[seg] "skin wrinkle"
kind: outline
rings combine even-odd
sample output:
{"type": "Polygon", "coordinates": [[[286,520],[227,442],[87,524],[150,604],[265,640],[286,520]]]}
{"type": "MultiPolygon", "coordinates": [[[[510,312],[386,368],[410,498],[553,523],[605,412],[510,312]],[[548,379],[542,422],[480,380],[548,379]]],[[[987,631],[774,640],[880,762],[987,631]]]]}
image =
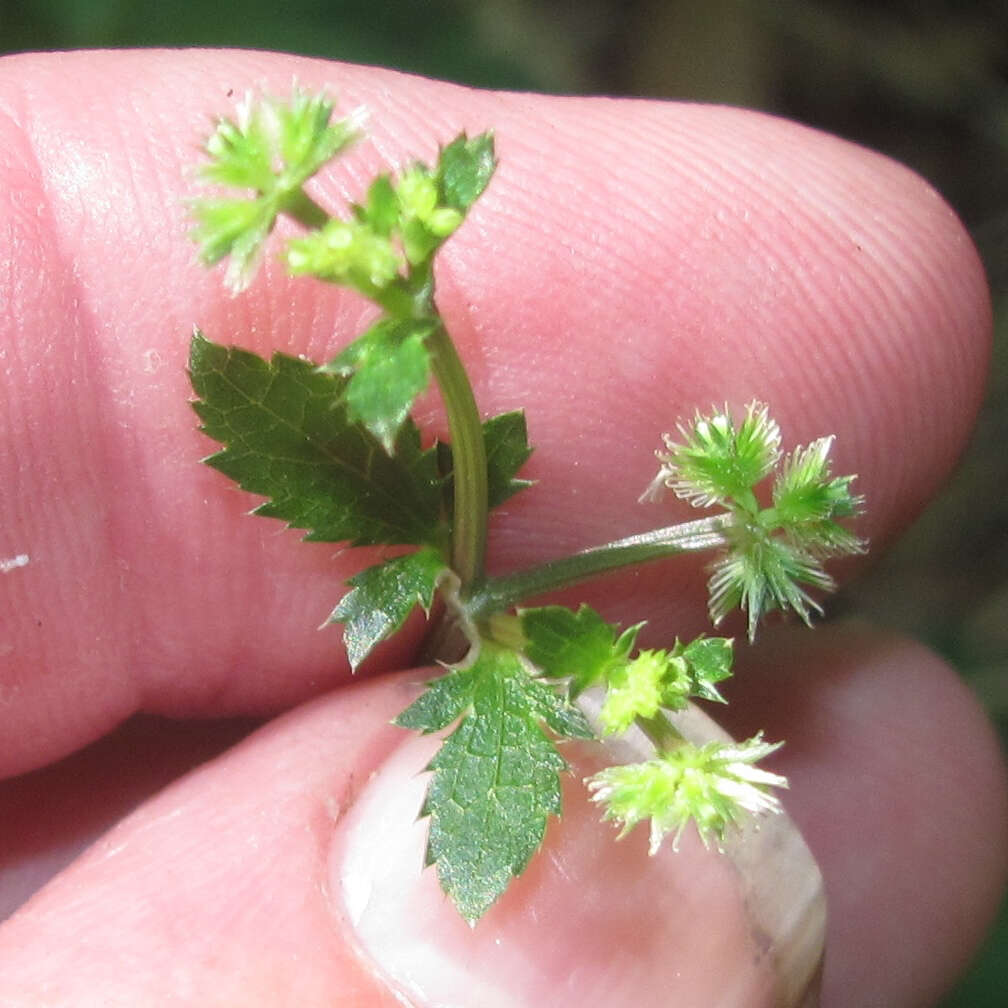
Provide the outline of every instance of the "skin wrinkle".
{"type": "MultiPolygon", "coordinates": [[[[119,657],[92,652],[95,664],[103,662],[121,677],[141,667],[136,649],[143,639],[122,621],[108,618],[126,608],[113,601],[128,596],[130,589],[130,563],[120,555],[119,544],[130,541],[127,531],[132,504],[116,490],[126,473],[132,478],[143,469],[128,460],[129,439],[124,435],[130,428],[112,419],[116,412],[116,359],[110,351],[114,343],[101,339],[103,308],[94,285],[86,281],[74,250],[94,208],[88,198],[92,187],[80,193],[79,218],[66,213],[64,193],[46,193],[56,244],[56,257],[72,285],[75,323],[81,352],[74,355],[75,366],[85,362],[80,387],[72,399],[91,414],[79,424],[81,430],[115,431],[119,439],[91,438],[91,449],[97,457],[90,473],[88,500],[96,509],[106,502],[98,528],[102,535],[92,544],[75,529],[67,529],[66,541],[70,550],[80,545],[92,546],[95,559],[104,555],[105,563],[88,561],[88,566],[107,570],[97,594],[104,599],[101,644],[107,648],[109,640],[116,640],[119,657]],[[78,228],[68,231],[57,225],[78,219],[78,228]],[[95,451],[95,445],[103,445],[104,451],[95,451]]],[[[118,721],[137,708],[142,686],[136,678],[130,683],[132,698],[120,703],[118,721]]],[[[60,179],[58,164],[47,157],[47,171],[41,173],[43,178],[60,179]]],[[[37,129],[27,131],[37,151],[40,135],[37,129]]],[[[67,597],[61,607],[64,611],[73,611],[74,599],[67,597]]],[[[88,665],[89,649],[81,648],[78,656],[88,665]]]]}
{"type": "MultiPolygon", "coordinates": [[[[218,965],[223,974],[214,991],[227,990],[247,975],[250,989],[269,1003],[271,987],[263,985],[274,958],[279,975],[289,972],[290,960],[280,947],[297,947],[297,969],[287,977],[286,993],[292,996],[291,978],[304,978],[307,1004],[329,1004],[337,990],[347,1004],[393,1004],[353,962],[342,933],[346,925],[327,895],[328,854],[336,838],[327,805],[329,795],[340,794],[344,803],[405,734],[387,724],[390,715],[415,696],[416,691],[402,679],[358,687],[353,706],[334,717],[331,698],[273,722],[211,764],[205,765],[126,820],[108,841],[126,861],[112,875],[101,844],[72,869],[89,875],[98,897],[97,905],[79,904],[80,924],[91,921],[84,933],[93,940],[97,990],[119,990],[132,974],[122,968],[123,957],[137,961],[135,980],[142,985],[152,973],[147,954],[161,960],[177,938],[180,950],[193,949],[194,930],[203,948],[206,935],[215,935],[216,960],[195,957],[197,990],[205,990],[218,965]],[[320,963],[332,963],[343,985],[315,967],[320,963]],[[102,977],[101,962],[116,961],[115,977],[102,977]],[[228,774],[235,761],[244,766],[245,776],[228,774]],[[235,935],[242,935],[253,955],[244,955],[235,935]],[[121,913],[126,934],[118,935],[116,921],[121,913]],[[110,943],[116,943],[116,956],[108,957],[110,943]],[[95,927],[96,905],[103,916],[95,927]],[[327,995],[318,993],[320,977],[327,995]]],[[[23,939],[39,941],[38,922],[57,933],[74,924],[59,901],[44,893],[23,918],[11,922],[23,939]]],[[[162,991],[177,992],[171,970],[161,979],[162,991]]],[[[39,967],[51,971],[52,959],[39,967]]]]}
{"type": "MultiPolygon", "coordinates": [[[[37,577],[45,577],[45,567],[64,555],[77,558],[77,579],[61,579],[54,584],[56,611],[81,613],[95,607],[107,613],[99,598],[90,598],[88,588],[106,526],[104,509],[96,516],[90,512],[103,498],[98,491],[105,467],[102,461],[89,465],[83,457],[65,464],[50,455],[48,428],[38,424],[41,441],[29,437],[27,456],[34,471],[49,469],[42,493],[23,494],[33,505],[25,525],[56,530],[54,535],[29,536],[36,566],[23,586],[26,594],[37,577]],[[74,490],[68,497],[68,475],[74,490]]],[[[59,756],[94,737],[96,721],[104,727],[110,715],[113,721],[121,716],[122,706],[110,704],[93,691],[67,704],[62,698],[68,674],[82,678],[94,672],[89,659],[93,645],[87,634],[87,620],[82,621],[72,650],[81,661],[71,666],[53,651],[41,620],[35,619],[34,636],[42,638],[42,649],[49,659],[34,667],[29,663],[32,684],[41,679],[41,691],[50,701],[35,712],[33,720],[40,740],[58,736],[65,721],[75,726],[52,755],[59,756]],[[51,711],[53,704],[62,715],[56,718],[51,711]]],[[[73,259],[61,249],[51,202],[41,182],[44,174],[32,143],[33,119],[25,112],[19,118],[13,144],[22,153],[39,200],[35,216],[23,222],[31,229],[31,246],[45,250],[34,290],[51,298],[54,285],[60,290],[59,317],[71,319],[69,330],[77,344],[87,323],[80,286],[71,264],[73,259]]],[[[68,384],[71,389],[94,388],[93,362],[89,353],[74,352],[70,360],[74,371],[63,381],[48,382],[43,366],[55,356],[44,349],[38,365],[23,369],[46,398],[56,398],[68,384]]],[[[97,424],[92,396],[75,394],[54,407],[49,417],[71,412],[70,425],[87,429],[97,424]]],[[[56,326],[49,338],[59,339],[68,329],[56,326]]],[[[31,345],[37,355],[37,344],[14,340],[14,347],[31,345]]],[[[114,632],[99,636],[106,646],[115,636],[114,632]]],[[[31,734],[32,721],[26,722],[21,729],[31,734]]],[[[30,611],[38,608],[34,598],[30,611]]],[[[20,306],[16,311],[33,312],[20,306]]]]}
{"type": "MultiPolygon", "coordinates": [[[[873,303],[870,301],[867,302],[853,296],[850,300],[852,309],[858,312],[864,318],[867,314],[868,304],[873,303]],[[864,310],[859,312],[858,310],[861,305],[864,305],[864,310]]],[[[871,402],[873,397],[871,398],[866,398],[866,401],[871,402]]],[[[826,319],[826,316],[820,316],[820,319],[826,319]]],[[[813,293],[815,288],[814,286],[810,288],[813,293]]],[[[801,358],[799,357],[795,359],[800,362],[801,358]]],[[[801,377],[804,378],[806,374],[802,373],[801,377]]],[[[861,327],[867,330],[867,326],[861,327]]],[[[835,310],[835,304],[833,307],[835,310]]]]}
{"type": "Polygon", "coordinates": [[[690,167],[691,171],[695,174],[698,170],[702,170],[702,166],[696,166],[690,165],[690,167]]]}
{"type": "MultiPolygon", "coordinates": [[[[896,246],[901,253],[907,253],[911,260],[904,266],[900,256],[890,256],[889,263],[897,263],[897,270],[901,267],[904,279],[899,285],[908,290],[910,297],[902,297],[904,305],[912,300],[921,300],[917,295],[925,293],[922,288],[931,276],[920,268],[924,262],[915,249],[927,247],[926,243],[916,244],[898,241],[896,246]],[[905,279],[913,276],[916,268],[921,276],[917,288],[911,288],[905,279]]],[[[839,203],[836,198],[824,203],[831,193],[839,193],[840,189],[834,184],[838,175],[827,162],[823,164],[819,172],[815,172],[815,163],[813,163],[811,177],[816,183],[812,191],[817,205],[825,209],[828,218],[834,218],[836,222],[849,215],[847,209],[850,204],[839,203]],[[839,208],[840,214],[834,214],[835,206],[839,208]]],[[[874,306],[881,302],[889,309],[893,306],[891,289],[875,282],[873,274],[865,273],[862,278],[872,286],[874,296],[870,301],[864,302],[865,310],[869,304],[874,306]]],[[[885,231],[879,232],[876,228],[876,237],[883,241],[887,234],[896,234],[896,226],[887,222],[885,231]]],[[[904,172],[915,190],[922,188],[919,180],[904,172]]],[[[851,298],[851,307],[856,310],[858,303],[856,299],[851,298]]],[[[883,318],[888,312],[884,310],[877,313],[883,318]]],[[[890,369],[896,370],[897,364],[893,361],[890,369]]],[[[919,366],[916,370],[920,374],[919,366]]]]}

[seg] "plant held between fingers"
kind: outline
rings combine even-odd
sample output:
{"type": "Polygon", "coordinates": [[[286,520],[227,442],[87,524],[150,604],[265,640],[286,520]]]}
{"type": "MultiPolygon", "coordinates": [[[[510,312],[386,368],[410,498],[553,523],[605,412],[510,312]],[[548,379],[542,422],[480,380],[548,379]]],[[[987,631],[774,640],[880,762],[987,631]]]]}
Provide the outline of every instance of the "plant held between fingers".
{"type": "Polygon", "coordinates": [[[840,523],[860,511],[850,478],[830,474],[830,437],[782,454],[780,432],[764,404],[752,403],[738,419],[726,407],[697,415],[664,438],[658,473],[645,495],[654,498],[668,489],[709,514],[696,520],[621,539],[517,573],[497,577],[484,569],[489,512],[530,485],[518,476],[531,451],[521,411],[481,419],[466,370],[436,306],[434,258],[491,180],[496,165],[492,135],[460,136],[440,149],[436,165],[413,163],[394,175],[380,175],[344,216],[329,215],[303,188],[311,177],[360,137],[359,116],[334,122],[329,98],[296,90],[288,100],[247,99],[235,120],[221,119],[206,144],[205,182],[243,191],[195,201],[195,236],[206,264],[227,260],[226,282],[236,293],[245,287],[280,214],[303,227],[282,251],[289,272],[356,290],[379,307],[379,318],[331,361],[318,364],[276,353],[268,360],[193,333],[189,369],[203,431],[224,446],[205,461],[265,501],[254,511],[305,531],[306,540],[390,547],[390,558],[355,575],[325,623],[338,623],[354,669],[418,607],[429,614],[440,597],[441,645],[461,640],[460,656],[442,652],[444,671],[397,719],[398,725],[424,733],[450,730],[433,760],[423,815],[429,818],[428,860],[463,917],[474,923],[524,869],[542,841],[549,816],[560,814],[563,739],[590,739],[640,728],[654,745],[653,757],[641,763],[608,767],[586,781],[594,802],[625,832],[647,819],[654,853],[668,833],[674,845],[692,821],[704,842],[718,844],[743,817],[780,809],[773,791],[787,782],[757,764],[779,746],[758,735],[742,743],[696,745],[683,738],[668,715],[696,699],[723,702],[717,686],[732,674],[732,640],[705,636],[660,650],[640,650],[635,643],[642,625],[615,627],[590,607],[526,606],[528,600],[608,571],[684,552],[714,551],[708,607],[714,625],[738,606],[747,612],[749,638],[768,610],[793,610],[807,623],[818,607],[810,592],[833,588],[824,559],[863,551],[864,543],[840,523]],[[445,407],[449,441],[427,440],[411,416],[412,405],[433,379],[445,407]],[[597,727],[590,725],[577,700],[589,688],[604,691],[597,727]]]}

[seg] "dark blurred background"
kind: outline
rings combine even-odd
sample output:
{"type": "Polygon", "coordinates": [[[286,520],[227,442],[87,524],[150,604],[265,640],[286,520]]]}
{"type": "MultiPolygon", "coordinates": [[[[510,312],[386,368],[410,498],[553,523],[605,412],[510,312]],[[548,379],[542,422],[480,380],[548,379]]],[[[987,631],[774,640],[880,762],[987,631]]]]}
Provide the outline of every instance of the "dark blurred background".
{"type": "MultiPolygon", "coordinates": [[[[870,612],[872,619],[909,632],[951,659],[984,702],[1008,743],[1008,218],[1008,4],[1003,0],[653,0],[298,0],[158,0],[0,0],[0,52],[91,47],[219,45],[264,48],[386,66],[478,86],[580,94],[601,93],[726,102],[786,115],[881,150],[910,165],[936,185],[969,226],[987,264],[997,319],[994,367],[984,410],[971,448],[947,492],[873,573],[835,602],[833,611],[870,612]]],[[[1008,906],[973,971],[941,1008],[1002,1008],[1008,1001],[1008,906]]]]}

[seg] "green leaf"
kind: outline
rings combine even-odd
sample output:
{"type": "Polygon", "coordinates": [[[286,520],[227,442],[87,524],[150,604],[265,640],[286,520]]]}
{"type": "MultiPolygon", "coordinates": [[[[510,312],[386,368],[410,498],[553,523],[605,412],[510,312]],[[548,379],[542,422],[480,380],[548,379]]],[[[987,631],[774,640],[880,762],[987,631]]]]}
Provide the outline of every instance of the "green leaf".
{"type": "Polygon", "coordinates": [[[596,738],[595,733],[580,707],[572,703],[568,696],[562,696],[555,685],[531,678],[526,685],[526,694],[529,701],[553,733],[566,738],[592,740],[596,738]]]}
{"type": "Polygon", "coordinates": [[[462,134],[441,150],[437,170],[438,184],[443,205],[463,212],[467,211],[488,185],[496,166],[493,133],[487,132],[472,138],[462,134]]]}
{"type": "Polygon", "coordinates": [[[733,652],[733,641],[728,638],[700,636],[683,647],[677,640],[673,655],[680,655],[687,662],[691,682],[691,694],[705,699],[723,703],[726,702],[714,685],[732,676],[733,652]]]}
{"type": "Polygon", "coordinates": [[[547,678],[571,681],[570,696],[576,696],[590,686],[607,682],[612,669],[626,663],[642,624],[631,627],[620,634],[618,628],[605,622],[597,612],[583,604],[576,613],[562,606],[550,606],[520,610],[519,614],[526,641],[525,653],[529,660],[540,669],[547,678]]]}
{"type": "Polygon", "coordinates": [[[528,442],[524,412],[519,410],[497,415],[484,422],[483,427],[485,448],[487,457],[488,495],[488,507],[494,508],[520,491],[532,485],[531,481],[514,478],[516,474],[531,455],[532,449],[528,442]]]}
{"type": "Polygon", "coordinates": [[[391,458],[371,432],[348,419],[345,402],[346,378],[320,372],[313,363],[276,353],[269,362],[244,350],[215,345],[197,331],[192,338],[189,367],[192,386],[199,399],[192,405],[202,421],[203,431],[226,446],[205,461],[236,481],[244,489],[270,498],[253,513],[284,520],[291,526],[307,530],[306,540],[348,542],[353,545],[401,544],[441,546],[446,534],[441,517],[441,485],[433,449],[421,452],[419,433],[411,421],[403,424],[391,458]]]}
{"type": "Polygon", "coordinates": [[[429,613],[439,581],[447,568],[440,551],[427,547],[414,553],[392,559],[367,569],[348,580],[352,590],[346,594],[326,621],[327,625],[336,622],[345,624],[343,638],[352,669],[356,669],[376,645],[399,630],[414,607],[420,604],[425,614],[429,613]]]}
{"type": "Polygon", "coordinates": [[[570,707],[549,685],[531,677],[517,654],[484,641],[476,662],[469,669],[459,669],[430,685],[429,691],[396,719],[399,725],[427,732],[439,730],[461,715],[462,719],[428,766],[433,774],[421,815],[431,817],[426,863],[435,865],[441,885],[467,920],[474,924],[506,889],[512,878],[521,873],[542,841],[549,815],[559,815],[561,800],[559,775],[567,765],[543,730],[544,720],[554,731],[582,735],[587,726],[569,717],[570,707]]]}
{"type": "Polygon", "coordinates": [[[429,381],[430,359],[425,340],[432,329],[432,323],[426,321],[385,319],[374,325],[330,362],[322,367],[320,371],[350,376],[346,391],[347,412],[351,421],[360,421],[380,441],[388,453],[392,452],[397,434],[408,414],[417,395],[425,389],[429,381]]]}
{"type": "Polygon", "coordinates": [[[475,687],[475,678],[480,672],[475,664],[468,668],[453,669],[443,676],[426,684],[425,692],[395,718],[394,723],[401,727],[427,734],[444,729],[470,707],[475,687]]]}

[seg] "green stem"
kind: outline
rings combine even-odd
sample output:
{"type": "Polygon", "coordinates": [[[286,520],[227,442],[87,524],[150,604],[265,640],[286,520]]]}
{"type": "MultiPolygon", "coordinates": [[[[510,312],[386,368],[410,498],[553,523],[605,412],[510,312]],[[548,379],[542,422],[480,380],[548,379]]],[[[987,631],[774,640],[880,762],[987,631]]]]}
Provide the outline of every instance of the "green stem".
{"type": "Polygon", "coordinates": [[[727,513],[656,530],[622,539],[510,575],[487,579],[468,599],[467,609],[474,622],[482,621],[497,611],[508,609],[530,598],[565,587],[609,571],[685,552],[706,550],[727,545],[726,530],[732,526],[734,520],[727,513]]]}
{"type": "Polygon", "coordinates": [[[453,342],[438,319],[434,331],[426,338],[433,371],[445,406],[451,437],[454,495],[451,567],[460,579],[462,595],[482,581],[485,555],[488,505],[487,462],[482,427],[471,385],[453,342]]]}
{"type": "Polygon", "coordinates": [[[651,742],[658,754],[667,753],[679,748],[686,740],[680,731],[676,729],[663,712],[659,711],[652,717],[646,718],[639,716],[635,719],[637,724],[651,742]]]}
{"type": "Polygon", "coordinates": [[[287,194],[281,204],[280,209],[308,230],[319,230],[330,220],[330,215],[300,188],[287,194]]]}

